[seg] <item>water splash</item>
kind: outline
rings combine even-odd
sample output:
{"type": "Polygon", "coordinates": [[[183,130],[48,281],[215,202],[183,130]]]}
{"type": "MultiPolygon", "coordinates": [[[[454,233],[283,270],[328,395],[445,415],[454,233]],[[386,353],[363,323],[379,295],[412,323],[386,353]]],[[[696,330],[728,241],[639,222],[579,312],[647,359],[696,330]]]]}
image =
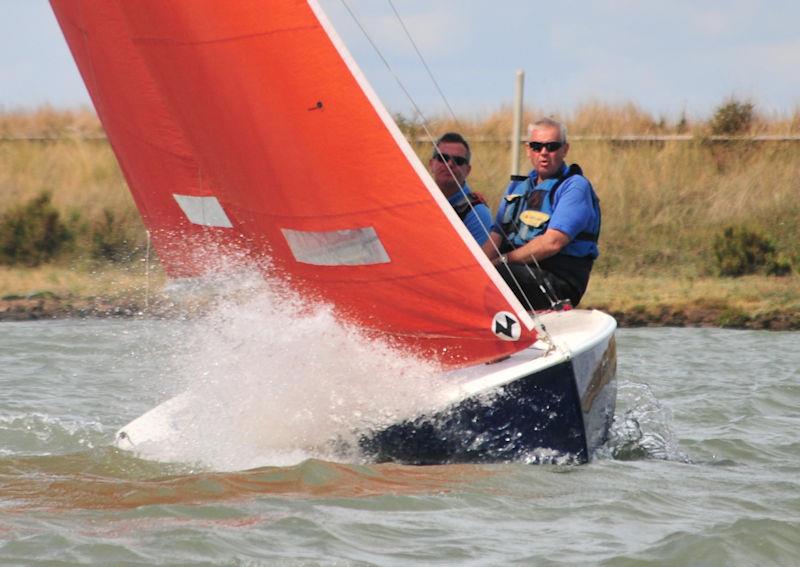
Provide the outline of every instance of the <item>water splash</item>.
{"type": "Polygon", "coordinates": [[[610,431],[608,442],[599,451],[598,455],[621,460],[631,460],[647,458],[688,462],[689,458],[679,447],[677,437],[672,427],[672,416],[670,410],[658,400],[649,385],[626,381],[620,382],[618,391],[619,407],[610,431]]]}
{"type": "Polygon", "coordinates": [[[108,435],[101,423],[95,420],[72,420],[62,417],[56,417],[38,412],[32,413],[13,413],[0,416],[0,457],[23,454],[32,455],[47,455],[52,453],[54,447],[68,447],[74,450],[92,449],[97,445],[101,445],[108,435]]]}
{"type": "Polygon", "coordinates": [[[259,274],[239,271],[210,278],[180,293],[217,292],[207,307],[207,314],[190,323],[163,378],[185,391],[168,420],[180,433],[158,443],[136,445],[137,454],[146,458],[167,461],[195,462],[216,470],[238,470],[268,465],[288,466],[309,458],[353,459],[342,451],[356,446],[357,431],[389,423],[437,407],[436,390],[441,391],[436,364],[413,358],[339,321],[330,306],[304,302],[276,280],[265,279],[259,274]]]}

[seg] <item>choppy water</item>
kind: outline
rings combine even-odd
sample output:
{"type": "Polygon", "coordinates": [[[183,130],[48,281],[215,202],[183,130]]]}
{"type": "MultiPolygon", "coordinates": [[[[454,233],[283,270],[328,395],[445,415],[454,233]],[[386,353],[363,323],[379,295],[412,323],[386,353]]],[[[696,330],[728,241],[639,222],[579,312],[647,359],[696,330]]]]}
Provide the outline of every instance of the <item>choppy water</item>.
{"type": "Polygon", "coordinates": [[[800,555],[800,334],[701,329],[624,329],[619,331],[619,404],[613,439],[594,463],[576,467],[506,465],[419,467],[333,463],[306,451],[313,431],[336,425],[324,409],[348,400],[321,398],[310,390],[317,381],[347,397],[362,387],[373,397],[369,373],[405,371],[412,383],[423,368],[410,370],[384,353],[377,369],[375,363],[318,319],[327,339],[297,354],[293,336],[274,335],[239,313],[204,334],[195,321],[56,321],[0,324],[0,565],[576,565],[799,565],[800,555]],[[116,429],[190,383],[226,383],[243,400],[258,397],[258,377],[277,369],[283,376],[266,384],[271,388],[301,389],[282,401],[307,399],[309,410],[272,407],[272,420],[237,423],[242,427],[260,426],[283,439],[281,450],[261,455],[252,433],[229,425],[204,440],[217,448],[208,461],[222,470],[273,459],[275,464],[239,472],[212,472],[207,466],[156,464],[110,448],[116,429]],[[257,344],[270,344],[276,368],[258,354],[257,344]],[[311,375],[296,369],[310,363],[311,375]],[[244,317],[244,323],[231,325],[231,318],[244,317]],[[349,371],[353,384],[341,379],[349,371]]]}

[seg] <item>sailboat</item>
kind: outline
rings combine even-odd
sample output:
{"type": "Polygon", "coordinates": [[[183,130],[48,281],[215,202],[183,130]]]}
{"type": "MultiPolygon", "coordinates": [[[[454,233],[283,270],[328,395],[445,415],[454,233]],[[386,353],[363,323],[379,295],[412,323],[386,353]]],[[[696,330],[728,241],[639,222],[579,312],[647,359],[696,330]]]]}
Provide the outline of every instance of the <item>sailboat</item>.
{"type": "MultiPolygon", "coordinates": [[[[414,355],[439,362],[444,385],[439,408],[360,434],[359,449],[367,459],[418,464],[511,461],[548,462],[565,457],[585,463],[608,436],[616,399],[615,319],[599,311],[575,309],[532,314],[523,307],[482,252],[438,188],[362,74],[316,0],[137,0],[51,0],[52,6],[166,273],[173,279],[201,277],[215,261],[231,253],[254,261],[268,257],[272,268],[301,296],[332,305],[339,318],[414,355]]],[[[115,444],[128,451],[180,434],[176,416],[187,400],[179,396],[163,403],[119,430],[115,444]]]]}

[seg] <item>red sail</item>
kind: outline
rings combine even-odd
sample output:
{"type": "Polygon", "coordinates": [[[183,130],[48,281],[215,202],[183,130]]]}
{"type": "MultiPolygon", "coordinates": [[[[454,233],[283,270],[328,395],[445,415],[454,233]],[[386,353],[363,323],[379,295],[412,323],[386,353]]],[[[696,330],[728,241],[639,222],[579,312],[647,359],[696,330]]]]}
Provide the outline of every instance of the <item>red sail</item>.
{"type": "Polygon", "coordinates": [[[204,257],[199,251],[204,243],[223,242],[229,235],[218,228],[191,223],[182,212],[173,194],[201,197],[213,196],[212,182],[202,169],[140,54],[132,42],[123,15],[116,4],[111,2],[67,2],[52,2],[53,8],[126,178],[133,196],[167,272],[175,277],[199,275],[204,271],[204,257]]]}
{"type": "Polygon", "coordinates": [[[344,318],[410,349],[456,365],[492,360],[522,349],[536,339],[528,316],[485,258],[363,78],[315,2],[280,0],[159,0],[117,1],[51,0],[54,9],[143,216],[169,272],[175,276],[199,273],[212,254],[224,254],[230,245],[242,248],[255,257],[268,256],[293,287],[309,298],[333,303],[344,318]]]}

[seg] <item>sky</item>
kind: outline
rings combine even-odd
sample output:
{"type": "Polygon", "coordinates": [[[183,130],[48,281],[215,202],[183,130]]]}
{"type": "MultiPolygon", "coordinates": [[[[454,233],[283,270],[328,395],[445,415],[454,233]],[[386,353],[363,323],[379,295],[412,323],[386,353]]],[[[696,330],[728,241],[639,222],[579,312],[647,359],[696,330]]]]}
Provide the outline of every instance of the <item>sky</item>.
{"type": "MultiPolygon", "coordinates": [[[[481,116],[513,102],[516,70],[525,71],[525,103],[555,116],[567,114],[582,104],[593,101],[615,104],[633,103],[657,118],[709,118],[717,106],[732,98],[754,102],[757,111],[771,115],[791,115],[800,105],[800,3],[795,0],[565,0],[557,2],[526,0],[391,0],[451,107],[460,116],[481,116]]],[[[91,103],[49,5],[45,0],[0,0],[0,110],[31,108],[46,104],[63,109],[91,103]]],[[[320,0],[331,21],[389,111],[411,116],[414,104],[426,114],[442,113],[447,109],[387,0],[346,0],[391,66],[387,68],[339,0],[320,0]],[[395,77],[411,95],[412,104],[395,77]]]]}

